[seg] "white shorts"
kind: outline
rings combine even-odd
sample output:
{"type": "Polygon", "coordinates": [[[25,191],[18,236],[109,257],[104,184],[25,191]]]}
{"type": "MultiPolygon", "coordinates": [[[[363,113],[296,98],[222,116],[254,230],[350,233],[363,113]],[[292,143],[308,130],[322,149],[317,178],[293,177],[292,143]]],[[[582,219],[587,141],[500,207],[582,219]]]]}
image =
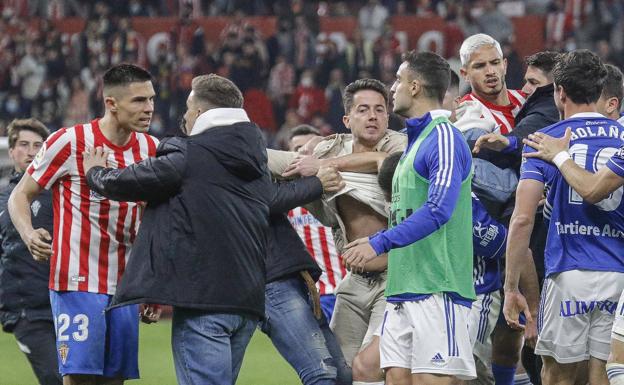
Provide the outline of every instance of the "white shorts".
{"type": "Polygon", "coordinates": [[[624,290],[623,290],[618,302],[618,306],[616,310],[615,317],[612,329],[612,339],[616,339],[620,341],[624,342],[624,290]]]}
{"type": "Polygon", "coordinates": [[[553,275],[545,280],[541,298],[538,319],[538,338],[535,354],[552,356],[558,363],[573,363],[587,360],[591,357],[606,361],[609,355],[611,333],[618,300],[624,287],[624,273],[572,270],[553,275]]]}
{"type": "Polygon", "coordinates": [[[470,309],[464,306],[454,304],[449,297],[443,294],[433,294],[428,298],[420,301],[406,302],[399,304],[387,303],[383,322],[380,343],[380,366],[385,369],[392,367],[408,368],[413,373],[423,373],[451,375],[463,380],[476,379],[475,365],[472,353],[472,347],[468,333],[468,320],[470,309]]]}
{"type": "Polygon", "coordinates": [[[477,299],[473,302],[469,318],[468,324],[470,340],[473,345],[473,354],[477,357],[487,366],[490,366],[492,349],[491,334],[496,326],[501,308],[501,296],[499,291],[494,291],[489,293],[477,295],[477,299]]]}

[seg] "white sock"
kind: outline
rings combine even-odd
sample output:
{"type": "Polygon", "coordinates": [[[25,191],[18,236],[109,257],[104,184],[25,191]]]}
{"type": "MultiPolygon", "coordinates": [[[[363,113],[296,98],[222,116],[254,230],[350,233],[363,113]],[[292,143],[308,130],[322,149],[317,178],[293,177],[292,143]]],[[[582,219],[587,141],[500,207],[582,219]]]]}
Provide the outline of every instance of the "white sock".
{"type": "Polygon", "coordinates": [[[352,384],[355,385],[384,385],[385,383],[384,381],[378,382],[369,382],[357,381],[353,381],[352,384]]]}
{"type": "Polygon", "coordinates": [[[624,385],[624,364],[616,363],[609,363],[606,365],[606,369],[610,384],[613,385],[624,385]]]}
{"type": "Polygon", "coordinates": [[[519,374],[516,374],[514,377],[514,385],[532,385],[532,384],[529,377],[527,373],[523,373],[519,374]]]}

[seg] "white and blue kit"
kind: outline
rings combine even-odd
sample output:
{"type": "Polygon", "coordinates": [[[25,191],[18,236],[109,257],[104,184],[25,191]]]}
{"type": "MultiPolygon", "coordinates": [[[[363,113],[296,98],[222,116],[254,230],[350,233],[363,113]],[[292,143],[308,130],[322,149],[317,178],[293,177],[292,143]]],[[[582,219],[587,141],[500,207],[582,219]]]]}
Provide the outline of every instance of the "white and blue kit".
{"type": "MultiPolygon", "coordinates": [[[[561,363],[571,363],[587,360],[591,356],[604,360],[608,359],[611,329],[618,299],[624,286],[624,233],[619,225],[624,219],[623,187],[619,188],[608,197],[594,205],[584,201],[567,183],[554,165],[536,158],[526,158],[521,169],[521,179],[531,179],[544,183],[546,190],[546,200],[544,214],[548,227],[548,235],[545,252],[545,268],[546,278],[542,292],[538,322],[539,336],[535,354],[551,356],[561,363]]],[[[562,137],[569,126],[572,131],[569,153],[578,165],[591,172],[595,172],[603,166],[614,167],[609,159],[618,152],[624,141],[624,126],[597,113],[580,113],[539,131],[554,137],[562,137]]],[[[525,146],[524,152],[535,152],[532,148],[525,146]]]]}
{"type": "Polygon", "coordinates": [[[481,369],[490,370],[492,345],[490,336],[497,323],[501,308],[501,297],[500,290],[502,286],[500,267],[500,261],[505,252],[507,236],[507,228],[493,219],[488,213],[477,197],[473,193],[472,200],[474,268],[473,272],[475,291],[478,297],[472,304],[468,325],[470,338],[473,345],[473,356],[482,363],[477,365],[479,378],[485,378],[489,373],[480,373],[481,369]]]}
{"type": "MultiPolygon", "coordinates": [[[[616,310],[615,319],[612,330],[612,338],[624,342],[624,289],[618,302],[618,306],[616,310]]],[[[624,146],[622,146],[609,160],[606,165],[613,172],[620,177],[624,179],[624,146]]],[[[621,231],[624,231],[624,223],[619,223],[621,231]]],[[[621,119],[617,122],[624,122],[624,119],[621,119]]]]}

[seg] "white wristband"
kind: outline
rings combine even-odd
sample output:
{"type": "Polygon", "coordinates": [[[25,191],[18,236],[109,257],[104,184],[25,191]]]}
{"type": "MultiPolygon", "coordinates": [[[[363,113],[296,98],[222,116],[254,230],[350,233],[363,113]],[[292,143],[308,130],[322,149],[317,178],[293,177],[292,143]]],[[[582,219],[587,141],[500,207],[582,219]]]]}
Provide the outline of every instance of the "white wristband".
{"type": "Polygon", "coordinates": [[[562,151],[558,153],[557,153],[553,159],[553,163],[555,164],[557,168],[560,168],[563,163],[568,159],[572,159],[570,155],[567,151],[562,151]]]}

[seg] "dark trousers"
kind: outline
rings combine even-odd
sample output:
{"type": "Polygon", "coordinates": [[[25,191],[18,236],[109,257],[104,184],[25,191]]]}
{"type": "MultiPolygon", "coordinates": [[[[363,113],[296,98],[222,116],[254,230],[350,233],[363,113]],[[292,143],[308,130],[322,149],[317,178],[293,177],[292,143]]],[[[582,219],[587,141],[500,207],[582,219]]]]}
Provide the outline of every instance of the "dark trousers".
{"type": "Polygon", "coordinates": [[[38,380],[41,385],[62,385],[62,379],[58,370],[58,361],[56,349],[56,340],[54,326],[53,322],[41,320],[39,321],[30,321],[25,318],[21,318],[15,326],[13,332],[20,348],[25,354],[38,380]]]}

